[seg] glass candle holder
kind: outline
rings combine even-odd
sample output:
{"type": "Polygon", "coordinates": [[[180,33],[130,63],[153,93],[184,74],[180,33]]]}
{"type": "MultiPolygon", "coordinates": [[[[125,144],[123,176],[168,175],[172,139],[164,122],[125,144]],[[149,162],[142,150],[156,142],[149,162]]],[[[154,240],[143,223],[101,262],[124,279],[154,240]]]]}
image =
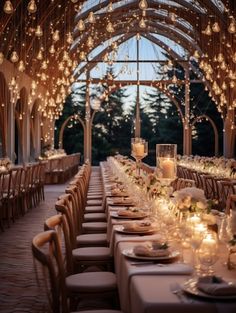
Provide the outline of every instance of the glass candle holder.
{"type": "Polygon", "coordinates": [[[135,137],[137,138],[131,138],[131,155],[135,158],[136,162],[136,166],[138,174],[140,174],[141,164],[141,160],[148,155],[148,142],[141,138],[135,137]]]}
{"type": "Polygon", "coordinates": [[[157,174],[159,178],[165,180],[170,183],[172,181],[176,178],[177,168],[176,158],[177,156],[177,145],[175,144],[157,144],[156,147],[156,158],[157,174]]]}

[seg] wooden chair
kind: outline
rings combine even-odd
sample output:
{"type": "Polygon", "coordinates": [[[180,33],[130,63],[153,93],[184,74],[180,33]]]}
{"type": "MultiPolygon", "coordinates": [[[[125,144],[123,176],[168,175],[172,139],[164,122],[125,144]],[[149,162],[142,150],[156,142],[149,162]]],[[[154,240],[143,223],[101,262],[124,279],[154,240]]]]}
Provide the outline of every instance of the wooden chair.
{"type": "Polygon", "coordinates": [[[178,190],[188,187],[195,187],[195,181],[191,179],[179,178],[178,178],[170,185],[173,187],[174,191],[177,190],[178,190]]]}
{"type": "MultiPolygon", "coordinates": [[[[111,306],[117,307],[117,287],[115,274],[107,272],[95,272],[83,273],[71,275],[67,275],[64,265],[62,253],[62,248],[56,231],[45,231],[35,236],[32,241],[32,251],[36,266],[36,271],[38,275],[39,264],[42,271],[43,280],[46,287],[49,300],[49,304],[53,313],[69,313],[71,309],[75,310],[80,301],[89,301],[91,298],[106,301],[105,305],[107,305],[107,301],[111,302],[111,306]]],[[[106,310],[97,310],[101,313],[109,313],[118,312],[120,311],[106,310]]],[[[90,310],[85,313],[94,313],[98,311],[90,310]]]]}
{"type": "MultiPolygon", "coordinates": [[[[106,246],[95,246],[83,247],[77,248],[77,244],[78,236],[76,238],[75,224],[74,219],[75,215],[72,206],[69,202],[69,198],[71,198],[71,195],[66,195],[57,201],[55,206],[57,211],[63,215],[64,215],[66,219],[69,226],[69,231],[71,247],[73,250],[72,254],[75,262],[78,266],[79,270],[82,270],[87,267],[92,266],[97,266],[104,270],[113,270],[113,258],[111,254],[110,248],[106,246]]],[[[94,239],[97,237],[94,233],[94,239]]],[[[93,241],[91,237],[90,242],[93,241]]]]}

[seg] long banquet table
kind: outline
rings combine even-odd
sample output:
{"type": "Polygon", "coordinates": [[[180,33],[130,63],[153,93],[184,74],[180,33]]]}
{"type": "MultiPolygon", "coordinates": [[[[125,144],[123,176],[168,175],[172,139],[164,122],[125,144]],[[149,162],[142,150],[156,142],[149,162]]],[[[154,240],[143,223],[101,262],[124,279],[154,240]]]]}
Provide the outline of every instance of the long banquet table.
{"type": "MultiPolygon", "coordinates": [[[[123,207],[113,204],[110,188],[112,184],[111,177],[108,171],[106,162],[101,164],[106,199],[108,223],[108,238],[112,252],[114,255],[115,269],[117,277],[121,308],[124,313],[166,313],[179,312],[183,313],[188,312],[192,313],[201,311],[201,313],[213,313],[222,312],[231,313],[236,312],[236,296],[233,300],[227,301],[218,301],[217,296],[212,299],[190,296],[181,291],[174,294],[170,287],[176,283],[179,287],[187,280],[193,277],[192,255],[189,249],[184,250],[184,263],[181,259],[181,261],[169,264],[161,264],[149,263],[137,265],[132,258],[130,259],[123,255],[124,250],[134,247],[134,245],[140,242],[151,241],[156,240],[161,237],[159,233],[142,236],[133,234],[127,235],[115,231],[113,227],[127,222],[127,220],[117,219],[112,217],[112,213],[123,207]]],[[[229,271],[225,266],[226,256],[226,247],[223,246],[217,262],[214,267],[216,275],[228,280],[236,281],[236,270],[229,271]]]]}

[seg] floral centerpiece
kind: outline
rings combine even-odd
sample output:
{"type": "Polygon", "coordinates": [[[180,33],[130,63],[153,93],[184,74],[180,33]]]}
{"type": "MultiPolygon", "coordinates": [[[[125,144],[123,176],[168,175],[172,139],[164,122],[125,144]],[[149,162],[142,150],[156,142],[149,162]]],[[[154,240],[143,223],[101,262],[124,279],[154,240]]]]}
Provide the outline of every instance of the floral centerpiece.
{"type": "Polygon", "coordinates": [[[7,157],[7,158],[0,159],[0,172],[4,172],[9,170],[12,164],[11,160],[7,157]]]}
{"type": "Polygon", "coordinates": [[[175,203],[177,208],[181,211],[183,212],[196,213],[208,213],[209,209],[209,201],[205,198],[204,191],[201,189],[194,187],[187,187],[174,192],[173,194],[175,203]]]}
{"type": "Polygon", "coordinates": [[[150,197],[155,198],[159,197],[162,198],[169,197],[169,195],[173,192],[173,188],[162,183],[163,182],[159,179],[158,178],[155,173],[152,173],[147,175],[146,182],[147,193],[148,193],[150,197]]]}

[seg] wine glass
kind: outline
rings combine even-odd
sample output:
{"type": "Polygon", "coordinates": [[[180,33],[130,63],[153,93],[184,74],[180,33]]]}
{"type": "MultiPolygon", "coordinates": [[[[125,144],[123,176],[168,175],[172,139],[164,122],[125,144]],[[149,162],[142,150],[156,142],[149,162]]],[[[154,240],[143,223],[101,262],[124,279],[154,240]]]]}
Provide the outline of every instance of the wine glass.
{"type": "Polygon", "coordinates": [[[147,156],[148,152],[148,142],[141,138],[135,137],[136,138],[131,138],[131,155],[135,158],[136,162],[136,165],[137,175],[140,175],[141,166],[141,162],[144,157],[147,156]]]}
{"type": "Polygon", "coordinates": [[[198,250],[198,256],[201,266],[201,272],[205,275],[210,275],[214,274],[213,264],[214,265],[215,264],[219,257],[219,248],[217,236],[215,232],[207,232],[207,233],[203,239],[200,246],[198,250]]]}

